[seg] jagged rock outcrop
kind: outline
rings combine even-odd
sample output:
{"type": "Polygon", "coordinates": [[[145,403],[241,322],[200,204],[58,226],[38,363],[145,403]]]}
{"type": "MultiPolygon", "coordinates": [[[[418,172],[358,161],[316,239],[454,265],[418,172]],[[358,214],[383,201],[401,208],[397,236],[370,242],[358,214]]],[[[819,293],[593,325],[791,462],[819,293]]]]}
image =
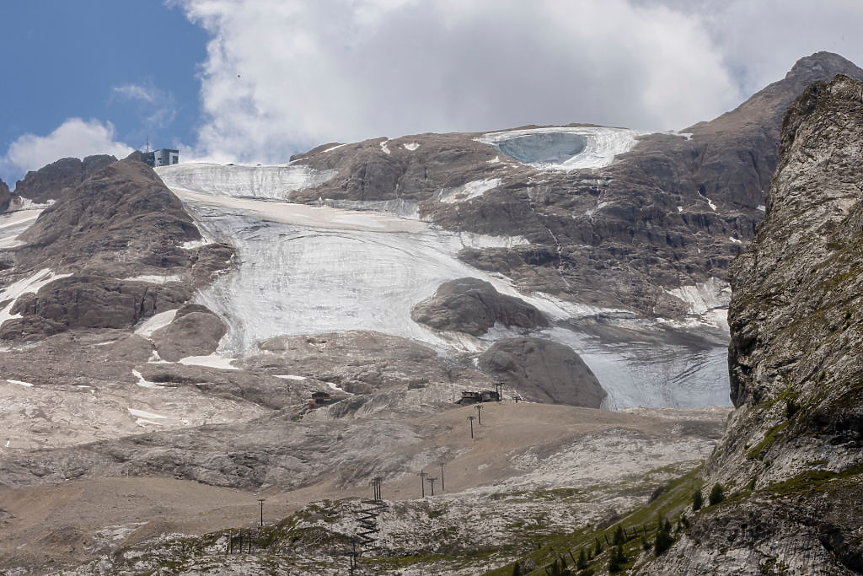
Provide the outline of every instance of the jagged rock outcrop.
{"type": "Polygon", "coordinates": [[[510,327],[533,328],[547,326],[548,322],[541,312],[533,306],[517,298],[501,294],[488,282],[472,278],[462,278],[444,283],[439,287],[434,296],[417,304],[412,311],[413,320],[440,330],[451,330],[481,336],[497,323],[510,327]]]}
{"type": "MultiPolygon", "coordinates": [[[[115,161],[100,170],[74,189],[65,191],[63,201],[46,208],[33,225],[18,238],[25,244],[13,249],[15,266],[7,282],[35,279],[44,270],[63,275],[32,293],[24,293],[12,303],[2,303],[13,317],[0,325],[0,340],[30,339],[78,328],[129,328],[140,320],[158,312],[177,308],[189,300],[195,287],[209,282],[214,273],[229,266],[233,253],[230,247],[218,243],[188,250],[182,245],[202,237],[179,201],[147,165],[133,161],[115,161]]],[[[104,158],[98,157],[80,165],[89,168],[99,164],[104,158]]]]}
{"type": "Polygon", "coordinates": [[[94,155],[86,157],[82,160],[77,158],[63,158],[34,171],[28,172],[23,179],[16,182],[15,194],[41,204],[51,200],[59,200],[98,171],[118,160],[112,155],[94,155]]]}
{"type": "Polygon", "coordinates": [[[294,201],[317,202],[321,199],[353,206],[358,202],[390,202],[397,206],[412,205],[426,218],[451,230],[524,237],[531,243],[525,246],[465,250],[462,256],[469,264],[514,278],[523,290],[538,290],[583,303],[635,310],[648,316],[679,316],[688,312],[686,305],[665,290],[726,277],[729,263],[752,237],[763,214],[764,192],[776,165],[781,119],[785,108],[809,83],[843,73],[863,79],[863,70],[838,55],[821,51],[798,61],[784,79],[775,82],[729,113],[683,130],[686,135],[656,134],[641,136],[637,145],[604,169],[570,171],[544,170],[511,160],[499,149],[475,140],[482,134],[426,134],[389,140],[376,139],[354,144],[321,146],[294,158],[298,164],[336,175],[319,186],[291,193],[294,201]]]}
{"type": "Polygon", "coordinates": [[[516,390],[528,400],[594,408],[599,408],[607,395],[590,369],[571,348],[551,341],[536,338],[522,337],[498,341],[479,357],[479,366],[483,371],[516,390]]]}
{"type": "Polygon", "coordinates": [[[737,258],[731,268],[732,301],[728,316],[731,330],[729,366],[735,411],[722,444],[708,462],[704,475],[708,485],[717,481],[740,496],[697,516],[687,537],[651,568],[650,574],[761,574],[770,567],[783,574],[851,574],[863,571],[863,536],[859,529],[863,505],[863,388],[860,383],[863,366],[863,167],[859,162],[863,141],[863,82],[839,75],[832,82],[811,84],[787,111],[783,125],[779,164],[771,183],[766,216],[749,251],[737,258]]]}
{"type": "Polygon", "coordinates": [[[7,184],[0,179],[0,213],[4,212],[10,204],[12,196],[7,184]]]}

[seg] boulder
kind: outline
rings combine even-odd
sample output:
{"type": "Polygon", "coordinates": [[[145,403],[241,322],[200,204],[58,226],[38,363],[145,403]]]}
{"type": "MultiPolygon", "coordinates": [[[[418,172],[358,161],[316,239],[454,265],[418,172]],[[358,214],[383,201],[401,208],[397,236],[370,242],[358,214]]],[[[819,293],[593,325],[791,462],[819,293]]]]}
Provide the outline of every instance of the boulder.
{"type": "Polygon", "coordinates": [[[449,330],[463,332],[477,336],[481,336],[497,323],[510,327],[533,328],[548,326],[548,322],[541,312],[533,306],[515,297],[500,294],[490,283],[473,278],[462,278],[441,284],[434,296],[417,304],[412,311],[413,320],[439,330],[449,330]]]}
{"type": "Polygon", "coordinates": [[[204,356],[215,352],[221,339],[227,332],[227,327],[220,317],[205,307],[200,305],[189,304],[179,309],[171,324],[152,333],[152,339],[161,358],[169,362],[176,362],[187,356],[204,356]]]}
{"type": "Polygon", "coordinates": [[[480,369],[513,388],[526,399],[533,401],[595,408],[599,408],[607,395],[590,369],[574,351],[566,346],[551,341],[526,337],[498,341],[479,357],[480,369]]]}

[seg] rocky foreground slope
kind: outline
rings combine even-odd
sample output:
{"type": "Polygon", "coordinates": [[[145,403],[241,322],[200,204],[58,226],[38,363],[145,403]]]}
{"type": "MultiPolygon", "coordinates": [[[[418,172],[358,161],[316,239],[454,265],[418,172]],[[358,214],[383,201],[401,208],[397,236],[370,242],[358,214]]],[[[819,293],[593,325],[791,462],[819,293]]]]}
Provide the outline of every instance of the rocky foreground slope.
{"type": "Polygon", "coordinates": [[[840,75],[829,83],[814,83],[792,104],[785,116],[778,167],[771,184],[766,217],[750,250],[737,258],[730,269],[733,294],[729,317],[732,334],[729,361],[735,407],[726,436],[707,464],[704,475],[707,486],[719,482],[735,496],[697,516],[683,540],[643,574],[856,574],[863,571],[863,535],[860,522],[863,496],[863,389],[860,385],[863,331],[860,313],[863,290],[863,168],[859,162],[863,148],[863,83],[840,75]]]}

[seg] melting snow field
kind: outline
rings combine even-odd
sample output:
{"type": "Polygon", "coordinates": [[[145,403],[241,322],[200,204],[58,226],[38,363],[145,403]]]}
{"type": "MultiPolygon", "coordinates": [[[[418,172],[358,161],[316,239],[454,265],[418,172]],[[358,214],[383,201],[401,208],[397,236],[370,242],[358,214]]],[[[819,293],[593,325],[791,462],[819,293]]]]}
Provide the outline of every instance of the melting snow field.
{"type": "Polygon", "coordinates": [[[637,137],[645,133],[628,129],[601,127],[547,127],[541,128],[488,133],[475,140],[492,146],[508,156],[525,164],[542,169],[566,170],[602,168],[611,164],[616,155],[630,151],[637,143],[637,137]]]}
{"type": "Polygon", "coordinates": [[[2,214],[0,214],[0,248],[9,248],[22,244],[15,238],[30,226],[42,212],[42,209],[31,209],[22,209],[2,214]]]}
{"type": "MultiPolygon", "coordinates": [[[[456,257],[463,247],[506,246],[521,243],[523,239],[460,234],[388,213],[308,206],[270,200],[278,195],[271,190],[230,189],[230,167],[210,171],[218,176],[212,195],[207,190],[206,176],[197,164],[189,166],[195,177],[183,176],[183,164],[157,169],[161,177],[183,201],[206,238],[233,243],[239,253],[238,271],[221,277],[197,296],[197,300],[222,316],[230,328],[216,355],[193,362],[230,369],[229,357],[257,353],[257,342],[276,336],[364,330],[373,330],[422,342],[446,354],[485,350],[496,339],[516,336],[514,330],[494,329],[480,339],[435,332],[412,321],[410,314],[415,304],[433,295],[441,283],[461,277],[474,277],[491,282],[498,291],[529,301],[555,321],[590,318],[618,318],[617,322],[633,322],[633,314],[582,306],[541,294],[521,295],[506,278],[474,269],[456,257]]],[[[666,335],[660,323],[641,321],[640,334],[651,334],[647,339],[611,343],[571,328],[558,327],[534,334],[569,345],[584,358],[609,394],[607,406],[614,409],[638,406],[670,406],[683,408],[729,404],[725,342],[687,346],[666,335]]],[[[723,287],[715,282],[671,292],[690,306],[694,316],[710,316],[710,321],[723,312],[723,287]]],[[[597,129],[578,129],[607,136],[609,143],[635,137],[633,132],[609,129],[615,136],[597,129]]],[[[141,326],[138,333],[146,334],[171,321],[168,313],[141,326]]],[[[702,320],[678,328],[696,336],[708,328],[702,320]]],[[[458,196],[482,193],[497,183],[490,181],[474,189],[459,191],[458,196]]]]}

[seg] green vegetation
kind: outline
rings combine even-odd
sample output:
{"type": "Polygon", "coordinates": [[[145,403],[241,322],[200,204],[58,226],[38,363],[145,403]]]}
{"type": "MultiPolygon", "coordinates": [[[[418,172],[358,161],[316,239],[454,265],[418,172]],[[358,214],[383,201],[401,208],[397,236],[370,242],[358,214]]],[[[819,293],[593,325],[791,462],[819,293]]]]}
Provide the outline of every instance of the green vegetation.
{"type": "Polygon", "coordinates": [[[703,502],[703,498],[700,488],[693,493],[692,502],[692,509],[695,513],[702,508],[703,502]]]}
{"type": "Polygon", "coordinates": [[[725,498],[724,492],[722,486],[717,482],[713,487],[708,497],[708,502],[711,507],[722,502],[725,498]]]}
{"type": "Polygon", "coordinates": [[[777,439],[777,435],[790,423],[786,421],[770,428],[765,435],[764,439],[748,452],[747,453],[747,459],[751,460],[756,459],[762,459],[765,452],[774,444],[777,439]]]}
{"type": "MultiPolygon", "coordinates": [[[[531,572],[529,576],[549,576],[554,571],[568,566],[569,574],[584,576],[607,573],[613,564],[617,566],[616,573],[627,573],[644,562],[644,552],[654,550],[657,534],[664,533],[660,540],[662,552],[674,542],[672,522],[684,527],[689,526],[683,515],[689,510],[694,492],[701,490],[700,467],[666,485],[651,502],[637,509],[615,524],[598,531],[588,527],[569,534],[548,537],[540,548],[520,559],[520,563],[532,559],[540,568],[531,572]]],[[[510,564],[489,572],[486,576],[511,576],[514,564],[510,564]]]]}

